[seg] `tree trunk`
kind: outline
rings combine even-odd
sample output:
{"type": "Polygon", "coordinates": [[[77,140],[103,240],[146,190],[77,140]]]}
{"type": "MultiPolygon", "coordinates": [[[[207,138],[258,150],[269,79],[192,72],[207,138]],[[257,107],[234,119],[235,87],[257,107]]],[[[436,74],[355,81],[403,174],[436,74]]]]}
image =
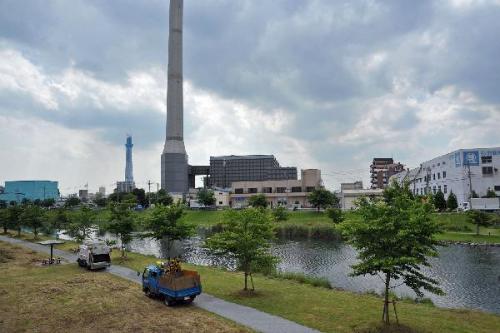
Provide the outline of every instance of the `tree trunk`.
{"type": "Polygon", "coordinates": [[[244,290],[247,291],[247,282],[248,274],[246,270],[245,269],[244,276],[244,290]]]}
{"type": "Polygon", "coordinates": [[[480,228],[479,224],[476,224],[476,235],[479,235],[479,228],[480,228]]]}
{"type": "Polygon", "coordinates": [[[17,229],[18,233],[18,237],[21,237],[21,227],[20,227],[17,229]]]}
{"type": "Polygon", "coordinates": [[[389,322],[389,297],[390,277],[390,273],[386,273],[385,290],[384,300],[383,317],[383,321],[387,324],[389,324],[390,320],[389,322]]]}
{"type": "Polygon", "coordinates": [[[4,225],[3,227],[4,231],[4,234],[7,234],[7,226],[4,225]]]}

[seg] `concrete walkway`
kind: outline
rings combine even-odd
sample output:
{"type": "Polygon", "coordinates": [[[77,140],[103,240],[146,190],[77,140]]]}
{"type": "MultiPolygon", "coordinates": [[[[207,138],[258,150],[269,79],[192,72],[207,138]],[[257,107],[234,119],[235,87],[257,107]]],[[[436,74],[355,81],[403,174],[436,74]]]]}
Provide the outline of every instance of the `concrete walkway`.
{"type": "MultiPolygon", "coordinates": [[[[196,298],[194,304],[198,307],[217,314],[259,332],[268,333],[318,333],[319,331],[312,329],[280,317],[276,316],[248,307],[229,302],[223,300],[205,293],[203,293],[196,298]]],[[[137,275],[137,272],[122,266],[113,265],[106,270],[108,272],[136,283],[141,284],[141,277],[137,275]]],[[[0,236],[0,241],[6,242],[23,246],[39,252],[50,253],[50,247],[17,239],[4,236],[0,236]]],[[[68,252],[54,249],[54,255],[65,259],[76,264],[77,256],[68,252]]]]}

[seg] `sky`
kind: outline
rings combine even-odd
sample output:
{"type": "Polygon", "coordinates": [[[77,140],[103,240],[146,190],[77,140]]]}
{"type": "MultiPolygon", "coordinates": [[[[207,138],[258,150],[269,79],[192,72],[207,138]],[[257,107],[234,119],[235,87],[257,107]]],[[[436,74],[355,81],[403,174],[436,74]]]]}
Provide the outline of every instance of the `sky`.
{"type": "MultiPolygon", "coordinates": [[[[500,146],[500,0],[387,1],[277,0],[186,0],[184,4],[184,136],[190,164],[208,165],[210,156],[230,154],[274,154],[282,165],[321,169],[325,186],[333,191],[340,183],[363,179],[365,187],[369,186],[369,166],[373,157],[391,157],[411,168],[422,162],[457,149],[500,146]]],[[[115,182],[124,179],[126,134],[133,135],[134,177],[138,186],[147,188],[146,181],[160,183],[160,158],[165,137],[168,24],[168,1],[0,0],[0,184],[7,180],[32,179],[58,180],[62,194],[74,193],[87,184],[91,192],[104,184],[109,194],[115,182]]]]}

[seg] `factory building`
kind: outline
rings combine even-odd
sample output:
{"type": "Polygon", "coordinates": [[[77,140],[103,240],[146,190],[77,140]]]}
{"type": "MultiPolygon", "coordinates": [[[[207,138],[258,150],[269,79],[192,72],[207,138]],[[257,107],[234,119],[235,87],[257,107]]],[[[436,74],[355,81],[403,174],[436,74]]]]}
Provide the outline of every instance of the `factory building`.
{"type": "Polygon", "coordinates": [[[312,207],[307,198],[310,192],[323,186],[321,176],[321,171],[316,169],[301,170],[301,179],[264,180],[250,181],[238,181],[232,182],[232,192],[229,199],[231,207],[238,208],[242,208],[248,206],[248,199],[252,196],[258,194],[264,194],[270,207],[284,206],[290,208],[308,208],[312,207]]]}
{"type": "Polygon", "coordinates": [[[2,194],[0,194],[0,201],[10,202],[13,201],[20,203],[25,199],[30,201],[50,199],[59,200],[60,194],[57,181],[39,180],[23,180],[21,181],[6,181],[4,190],[2,194]]]}
{"type": "Polygon", "coordinates": [[[443,192],[446,200],[451,192],[455,193],[460,208],[464,208],[474,192],[480,197],[485,196],[488,190],[495,191],[496,195],[500,197],[500,147],[493,147],[491,148],[460,149],[424,162],[417,168],[401,172],[391,177],[390,181],[395,180],[401,183],[404,181],[410,182],[410,188],[415,195],[424,195],[429,193],[436,194],[439,190],[443,192]]]}
{"type": "Polygon", "coordinates": [[[209,172],[210,176],[209,183],[209,187],[214,187],[229,188],[233,182],[248,181],[260,181],[283,180],[297,180],[297,167],[281,167],[276,158],[272,155],[249,155],[239,156],[232,155],[224,156],[210,157],[210,163],[209,172]]]}

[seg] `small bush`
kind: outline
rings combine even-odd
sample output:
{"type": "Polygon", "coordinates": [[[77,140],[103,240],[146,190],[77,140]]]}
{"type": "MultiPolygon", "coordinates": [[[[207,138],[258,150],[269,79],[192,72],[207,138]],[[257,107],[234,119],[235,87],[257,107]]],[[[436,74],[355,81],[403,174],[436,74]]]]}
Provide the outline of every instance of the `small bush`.
{"type": "Polygon", "coordinates": [[[283,279],[296,281],[302,284],[306,284],[311,285],[315,287],[319,287],[328,289],[332,289],[330,282],[326,278],[309,276],[302,273],[282,272],[277,273],[272,276],[279,279],[283,279]]]}

